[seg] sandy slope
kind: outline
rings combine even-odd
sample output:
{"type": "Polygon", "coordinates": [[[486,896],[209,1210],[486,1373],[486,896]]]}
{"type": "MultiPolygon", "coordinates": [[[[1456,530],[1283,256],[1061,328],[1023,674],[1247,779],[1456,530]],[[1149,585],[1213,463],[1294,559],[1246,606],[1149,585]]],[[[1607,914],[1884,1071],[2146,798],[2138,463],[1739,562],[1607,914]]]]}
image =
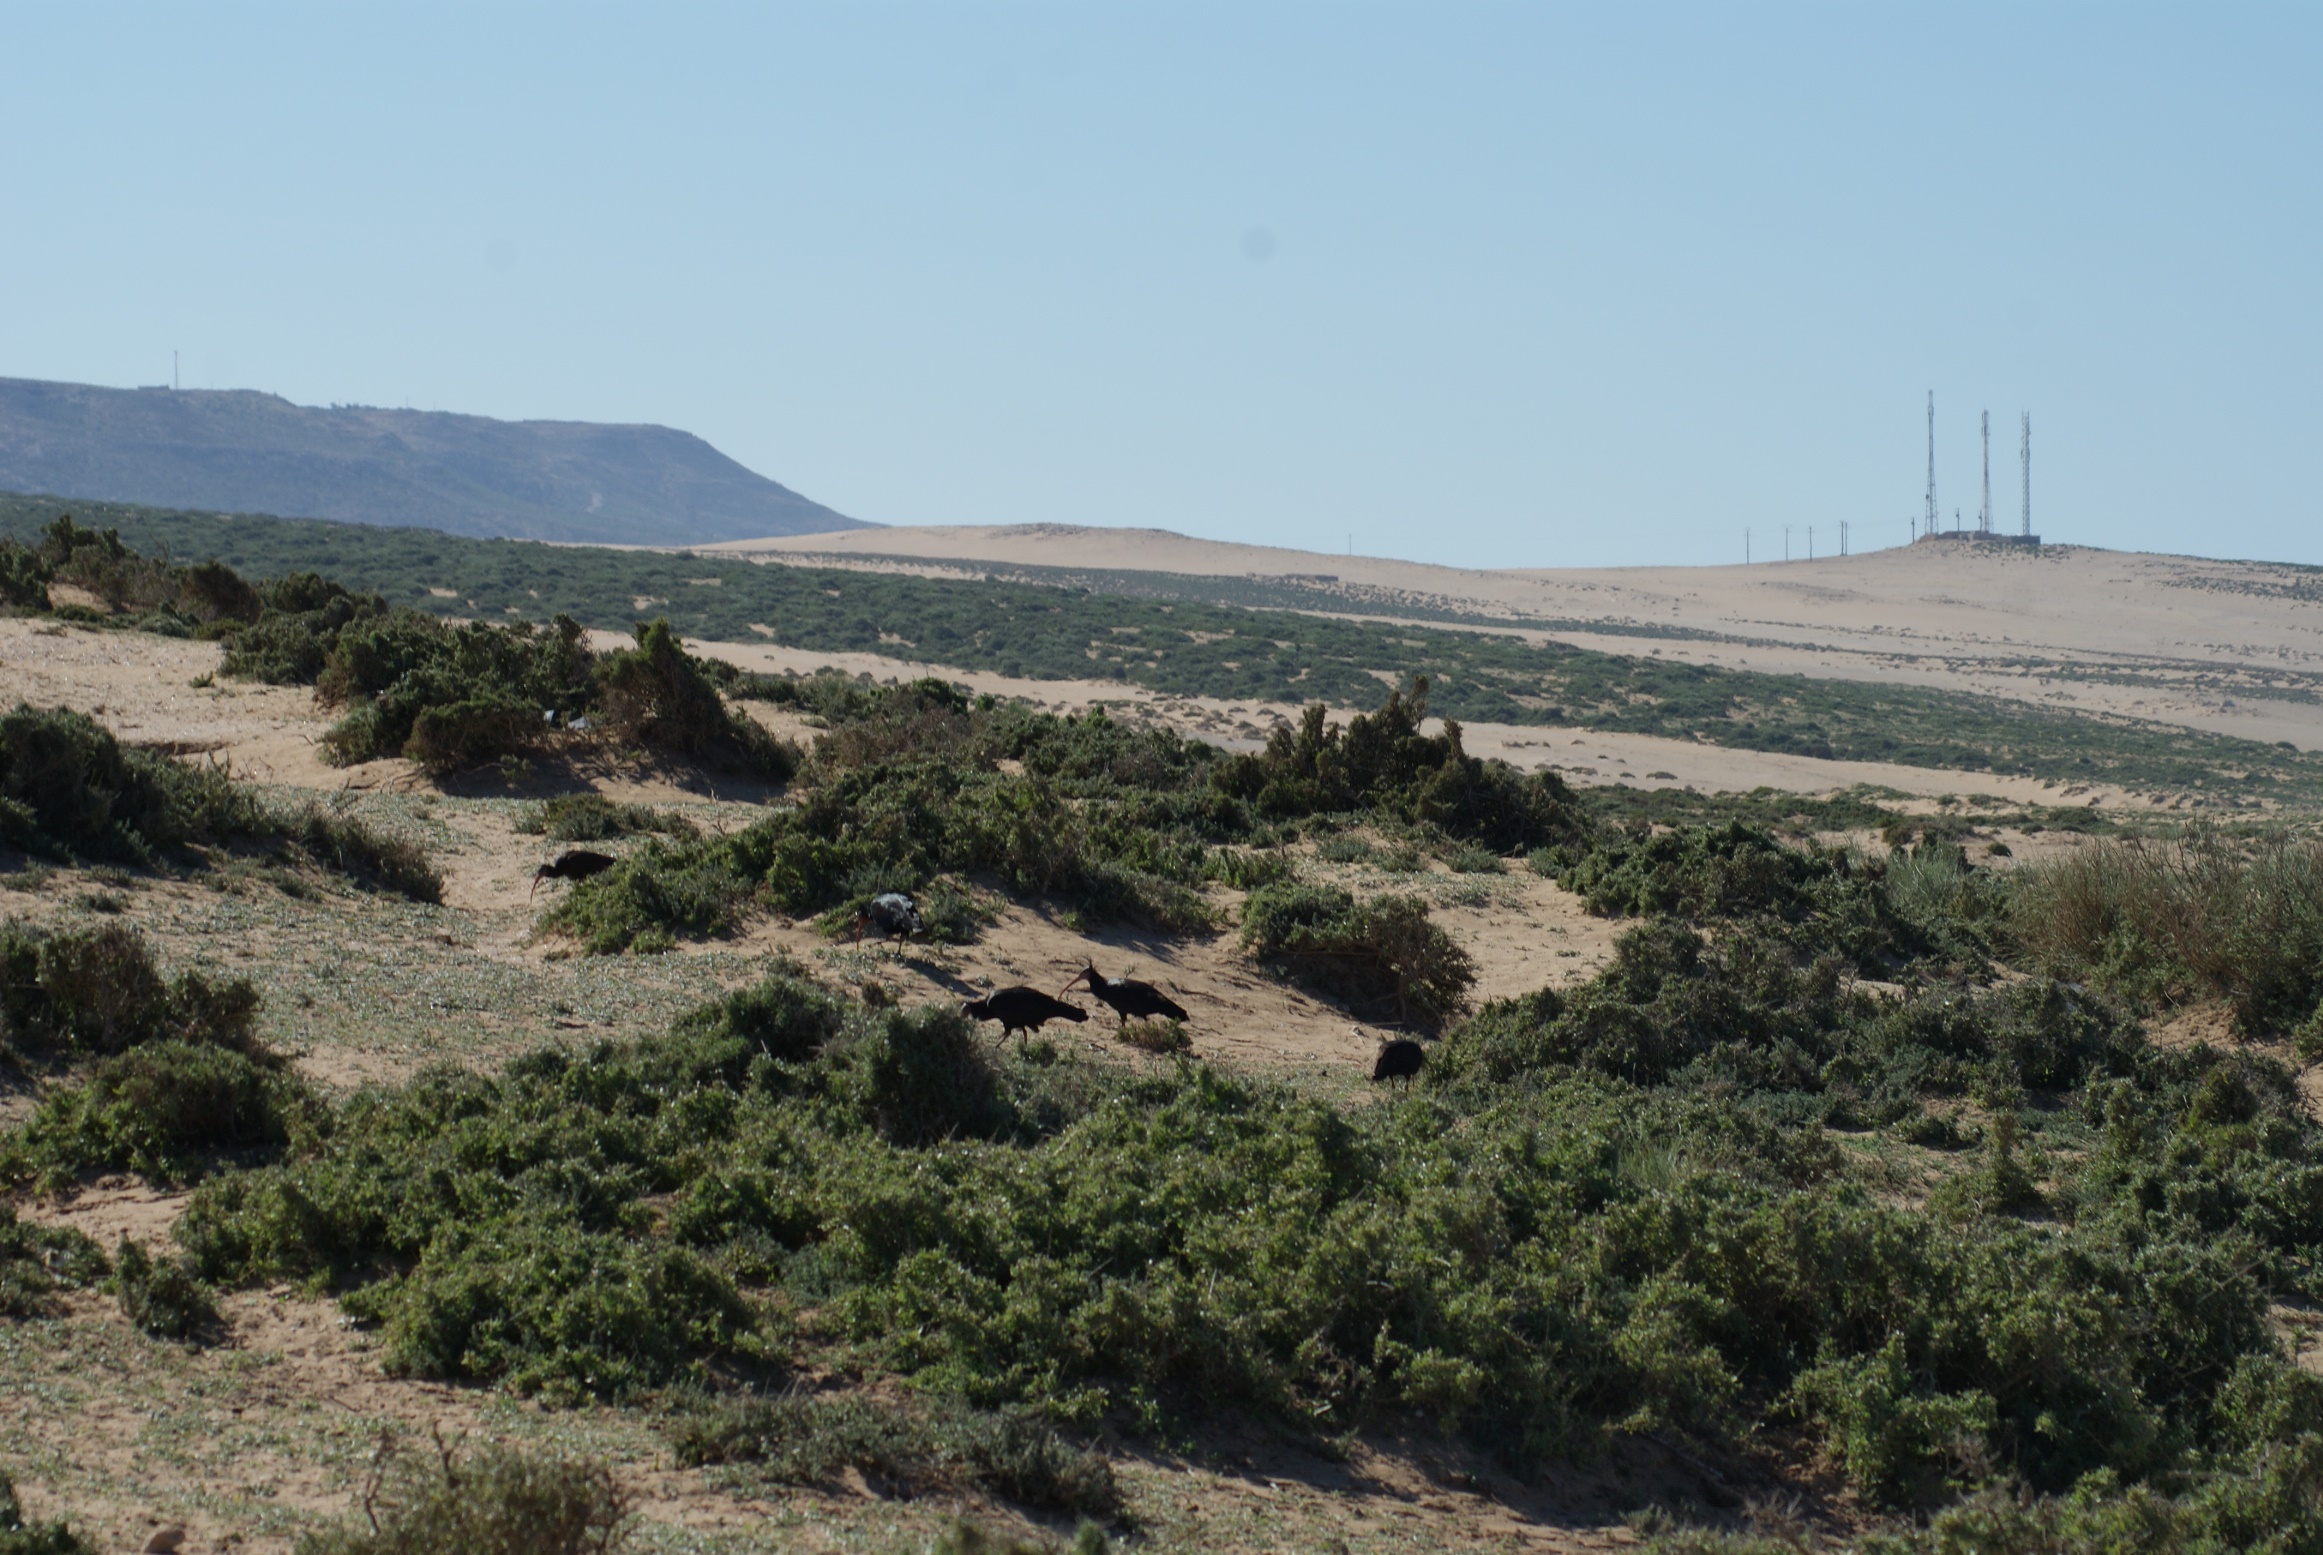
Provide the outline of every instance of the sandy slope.
{"type": "MultiPolygon", "coordinates": [[[[1034,526],[897,528],[730,543],[716,550],[766,560],[916,565],[903,559],[956,559],[988,566],[1061,566],[1273,578],[1402,594],[1418,605],[1496,615],[1681,628],[1717,634],[1721,642],[1654,641],[1666,656],[1767,670],[1941,686],[2119,712],[2249,737],[2323,748],[2323,573],[2287,566],[2053,546],[2035,555],[1940,541],[1809,562],[1585,570],[1470,570],[1198,540],[1164,531],[1034,526]]],[[[1645,649],[1639,638],[1556,631],[1562,639],[1629,653],[1645,649]]]]}

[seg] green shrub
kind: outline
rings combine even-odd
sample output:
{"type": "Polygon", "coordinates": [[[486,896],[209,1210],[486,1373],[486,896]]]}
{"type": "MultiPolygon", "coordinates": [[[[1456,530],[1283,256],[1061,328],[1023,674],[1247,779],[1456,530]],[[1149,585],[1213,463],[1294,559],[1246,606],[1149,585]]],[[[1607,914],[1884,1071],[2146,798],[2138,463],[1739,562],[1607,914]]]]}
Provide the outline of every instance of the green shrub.
{"type": "Polygon", "coordinates": [[[88,1237],[68,1228],[51,1228],[20,1220],[13,1208],[0,1204],[0,1317],[20,1318],[44,1315],[53,1308],[55,1295],[62,1290],[88,1287],[102,1280],[109,1271],[102,1253],[88,1237]]]}
{"type": "Polygon", "coordinates": [[[757,1321],[725,1276],[691,1251],[578,1228],[560,1221],[512,1217],[478,1225],[445,1224],[435,1231],[412,1272],[364,1287],[344,1299],[350,1313],[383,1326],[383,1366],[392,1375],[501,1383],[514,1390],[573,1402],[591,1396],[620,1398],[694,1374],[703,1352],[741,1347],[757,1321]]]}
{"type": "Polygon", "coordinates": [[[387,835],[357,817],[336,814],[318,804],[310,804],[276,816],[281,835],[299,851],[322,866],[361,882],[421,902],[440,903],[443,881],[420,846],[408,840],[387,835]]]}
{"type": "Polygon", "coordinates": [[[141,1245],[123,1236],[113,1260],[112,1284],[128,1319],[147,1334],[181,1341],[194,1339],[216,1329],[220,1318],[211,1294],[180,1259],[155,1260],[141,1245]]]}
{"type": "Polygon", "coordinates": [[[5,1474],[0,1474],[0,1555],[98,1555],[95,1547],[71,1532],[66,1523],[27,1524],[12,1482],[5,1474]]]}
{"type": "Polygon", "coordinates": [[[36,1059],[75,1054],[111,1055],[147,1043],[189,1043],[256,1052],[252,1030],[259,999],[247,978],[220,984],[190,970],[166,982],[154,964],[141,934],[123,923],[109,923],[84,931],[48,932],[11,920],[0,923],[0,1045],[22,1057],[36,1059]]]}
{"type": "Polygon", "coordinates": [[[518,832],[564,842],[597,841],[626,836],[658,833],[682,837],[695,837],[699,830],[692,821],[677,812],[612,801],[592,792],[557,796],[525,809],[514,827],[518,832]]]}
{"type": "Polygon", "coordinates": [[[200,767],[120,745],[111,733],[86,716],[63,709],[35,709],[22,705],[0,718],[0,840],[38,851],[146,863],[194,844],[281,844],[328,868],[420,900],[438,900],[441,883],[415,845],[382,837],[359,820],[332,815],[313,804],[282,811],[255,797],[220,767],[200,767]]]}
{"type": "Polygon", "coordinates": [[[1163,1054],[1191,1052],[1191,1042],[1182,1024],[1174,1020],[1157,1018],[1123,1022],[1115,1034],[1116,1040],[1144,1051],[1163,1054]]]}
{"type": "Polygon", "coordinates": [[[412,718],[400,753],[438,775],[477,769],[533,748],[544,723],[539,709],[513,697],[496,693],[421,707],[412,718]]]}
{"type": "Polygon", "coordinates": [[[1800,1375],[1793,1389],[1801,1410],[1824,1427],[1830,1452],[1858,1493],[1879,1506],[1920,1506],[1935,1503],[1981,1477],[1988,1464],[1988,1442],[1997,1422],[1992,1398],[1979,1391],[1930,1395],[1911,1377],[1902,1336],[1893,1336],[1877,1353],[1848,1360],[1831,1359],[1800,1375]]]}
{"type": "Polygon", "coordinates": [[[708,1045],[727,1045],[744,1057],[753,1052],[771,1061],[796,1064],[812,1061],[843,1028],[846,1006],[811,983],[797,966],[782,961],[756,985],[728,994],[679,1018],[672,1029],[675,1035],[708,1045]]]}
{"type": "Polygon", "coordinates": [[[726,838],[671,845],[654,839],[607,871],[580,883],[542,914],[541,927],[569,934],[590,954],[617,954],[677,931],[696,936],[720,935],[731,929],[758,892],[726,838]]]}
{"type": "Polygon", "coordinates": [[[181,1041],[149,1042],[99,1060],[83,1083],[52,1091],[0,1152],[0,1163],[56,1184],[88,1170],[130,1170],[163,1185],[196,1180],[222,1158],[249,1160],[277,1154],[318,1125],[320,1109],[309,1091],[289,1072],[236,1049],[181,1041]]]}
{"type": "Polygon", "coordinates": [[[1508,853],[1575,838],[1582,826],[1569,792],[1554,774],[1523,775],[1505,763],[1466,756],[1457,720],[1447,719],[1438,737],[1419,733],[1427,714],[1429,679],[1418,675],[1373,713],[1333,726],[1322,703],[1306,707],[1299,724],[1278,726],[1263,752],[1229,758],[1217,768],[1214,780],[1221,790],[1249,802],[1265,816],[1290,817],[1373,809],[1508,853]]]}
{"type": "Polygon", "coordinates": [[[1787,1403],[1869,1495],[1908,1502],[2013,1479],[2053,1496],[2102,1473],[2176,1494],[2218,1464],[2276,1487],[2264,1508],[2301,1528],[2297,1478],[2267,1480],[2322,1415],[2251,1368],[2278,1367],[2267,1310],[2323,1257],[2323,1138],[2283,1070],[2252,1054],[2149,1047],[2088,994],[2035,978],[1975,993],[1937,984],[1893,1000],[1850,992],[1830,960],[1801,962],[1782,925],[1751,918],[1704,936],[1682,924],[1643,925],[1590,985],[1491,1006],[1447,1035],[1408,1102],[1354,1107],[1192,1062],[1127,1071],[1045,1046],[987,1056],[945,1011],[870,1010],[814,991],[794,972],[757,998],[719,1001],[659,1041],[527,1054],[495,1078],[444,1071],[350,1099],[309,1154],[198,1187],[178,1234],[204,1279],[313,1281],[383,1328],[396,1367],[578,1398],[748,1373],[778,1358],[910,1381],[926,1396],[1154,1427],[1245,1409],[1339,1430],[1418,1412],[1526,1469],[1636,1431],[1738,1451],[1787,1403]],[[1825,1119],[1902,1123],[1964,1093],[1996,1119],[2014,1108],[2049,1214],[2031,1223],[1975,1193],[1926,1208],[1899,1204],[1830,1137],[1825,1119]]]}
{"type": "Polygon", "coordinates": [[[912,1496],[981,1489],[1042,1510],[1111,1519],[1122,1510],[1113,1468],[1103,1457],[1069,1445],[1029,1410],[976,1410],[954,1403],[928,1403],[912,1409],[856,1395],[825,1398],[806,1396],[722,1400],[673,1421],[667,1429],[678,1460],[685,1464],[747,1464],[774,1483],[832,1486],[847,1468],[912,1496]]]}
{"type": "Polygon", "coordinates": [[[200,834],[247,824],[244,800],[222,774],[121,746],[110,732],[86,716],[63,709],[37,709],[21,704],[0,718],[0,841],[31,849],[142,863],[200,834]]]}
{"type": "Polygon", "coordinates": [[[635,627],[636,647],[607,653],[596,661],[597,705],[609,731],[617,738],[655,750],[692,759],[712,761],[774,783],[787,782],[802,759],[796,747],[778,739],[746,716],[729,710],[708,673],[681,646],[665,618],[635,627]]]}
{"type": "Polygon", "coordinates": [[[2180,843],[2099,839],[2055,859],[2024,866],[2013,873],[2009,919],[2017,937],[2040,965],[2056,975],[2090,978],[2134,996],[2174,999],[2202,995],[2226,1000],[2245,1030],[2259,1034],[2292,1030],[2323,1005],[2323,843],[2274,835],[2242,853],[2214,830],[2196,828],[2180,843]]]}
{"type": "Polygon", "coordinates": [[[1501,857],[1489,849],[1470,844],[1461,844],[1445,855],[1446,866],[1455,874],[1499,874],[1505,871],[1501,857]]]}
{"type": "Polygon", "coordinates": [[[1010,1130],[1016,1122],[974,1025],[954,1009],[930,1005],[913,1012],[888,1011],[862,1040],[859,1056],[864,1113],[889,1139],[902,1146],[918,1146],[954,1138],[994,1138],[1010,1130]]]}
{"type": "Polygon", "coordinates": [[[604,1555],[626,1546],[632,1524],[628,1500],[604,1464],[491,1445],[460,1457],[438,1438],[433,1455],[406,1451],[389,1454],[361,1498],[362,1518],[299,1538],[297,1555],[604,1555]]]}
{"type": "Polygon", "coordinates": [[[48,607],[47,587],[54,573],[37,549],[11,540],[0,539],[0,606],[22,610],[45,611],[48,607]]]}
{"type": "Polygon", "coordinates": [[[1277,885],[1254,892],[1244,904],[1241,942],[1245,951],[1355,1010],[1430,1029],[1465,1008],[1475,975],[1471,957],[1427,918],[1427,904],[1415,897],[1384,896],[1358,905],[1348,892],[1332,887],[1277,885]]]}

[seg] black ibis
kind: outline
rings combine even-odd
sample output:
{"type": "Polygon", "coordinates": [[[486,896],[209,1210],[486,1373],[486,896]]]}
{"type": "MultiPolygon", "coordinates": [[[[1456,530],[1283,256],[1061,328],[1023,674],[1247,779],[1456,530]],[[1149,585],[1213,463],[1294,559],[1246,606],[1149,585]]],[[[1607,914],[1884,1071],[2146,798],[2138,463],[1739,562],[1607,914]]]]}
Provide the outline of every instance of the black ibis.
{"type": "Polygon", "coordinates": [[[1086,1013],[1079,1007],[1022,985],[1003,988],[963,1005],[963,1013],[976,1021],[995,1020],[1002,1024],[1004,1037],[1021,1030],[1038,1031],[1045,1022],[1058,1019],[1079,1022],[1086,1020],[1086,1013]]]}
{"type": "Polygon", "coordinates": [[[536,871],[533,881],[533,892],[537,891],[538,884],[545,879],[586,880],[612,867],[618,861],[611,856],[585,849],[571,849],[561,854],[552,861],[541,865],[536,871]]]}
{"type": "Polygon", "coordinates": [[[908,894],[888,891],[873,897],[868,904],[857,911],[853,926],[854,937],[859,942],[866,924],[876,928],[885,939],[904,939],[924,932],[924,923],[915,902],[908,894]]]}
{"type": "Polygon", "coordinates": [[[1131,1018],[1141,1019],[1162,1016],[1182,1022],[1189,1018],[1184,1009],[1149,983],[1127,979],[1111,980],[1098,973],[1092,962],[1066,984],[1067,989],[1084,982],[1093,996],[1114,1010],[1124,1025],[1131,1018]]]}
{"type": "Polygon", "coordinates": [[[1424,1063],[1424,1051],[1418,1042],[1407,1039],[1389,1041],[1379,1050],[1372,1077],[1375,1082],[1396,1079],[1407,1081],[1420,1073],[1424,1063]]]}

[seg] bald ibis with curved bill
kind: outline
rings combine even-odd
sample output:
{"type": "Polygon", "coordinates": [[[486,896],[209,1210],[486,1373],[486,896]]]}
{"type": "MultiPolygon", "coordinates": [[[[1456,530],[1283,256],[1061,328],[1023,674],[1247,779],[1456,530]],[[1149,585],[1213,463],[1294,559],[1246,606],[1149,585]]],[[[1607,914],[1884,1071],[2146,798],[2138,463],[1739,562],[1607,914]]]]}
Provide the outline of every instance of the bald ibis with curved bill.
{"type": "Polygon", "coordinates": [[[1418,1042],[1407,1039],[1398,1039],[1385,1043],[1379,1051],[1372,1076],[1374,1082],[1399,1079],[1407,1083],[1421,1072],[1426,1054],[1418,1042]]]}
{"type": "Polygon", "coordinates": [[[905,939],[924,932],[924,922],[914,900],[907,893],[889,892],[876,895],[856,913],[853,924],[854,940],[859,943],[866,925],[876,928],[885,939],[905,939]]]}
{"type": "Polygon", "coordinates": [[[611,868],[618,861],[609,855],[585,849],[572,849],[563,853],[551,862],[542,864],[536,871],[528,901],[543,879],[585,880],[611,868]]]}
{"type": "Polygon", "coordinates": [[[1185,1010],[1150,983],[1129,979],[1107,979],[1090,963],[1065,985],[1066,990],[1084,983],[1093,996],[1114,1010],[1124,1025],[1131,1019],[1144,1019],[1160,1016],[1183,1022],[1189,1018],[1185,1010]]]}
{"type": "Polygon", "coordinates": [[[1087,1015],[1080,1007],[1050,996],[1038,990],[1019,985],[1003,988],[963,1005],[961,1012],[976,1021],[995,1020],[1003,1025],[1003,1038],[1020,1031],[1036,1031],[1048,1020],[1084,1021],[1087,1015]]]}

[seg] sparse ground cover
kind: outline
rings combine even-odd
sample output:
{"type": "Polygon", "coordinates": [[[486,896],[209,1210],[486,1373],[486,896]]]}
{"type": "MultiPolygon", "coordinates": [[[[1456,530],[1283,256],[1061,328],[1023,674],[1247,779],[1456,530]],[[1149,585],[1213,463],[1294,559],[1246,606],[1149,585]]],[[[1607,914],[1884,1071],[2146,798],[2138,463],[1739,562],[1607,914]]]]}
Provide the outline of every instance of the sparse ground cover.
{"type": "Polygon", "coordinates": [[[588,625],[624,631],[649,611],[690,637],[728,641],[769,640],[822,651],[883,653],[926,664],[1056,679],[1111,678],[1165,692],[1368,707],[1381,683],[1428,675],[1439,712],[1467,719],[1673,736],[1736,748],[1967,771],[1979,770],[2312,806],[2323,793],[2323,759],[2272,745],[2133,720],[2060,712],[1958,692],[1764,674],[1656,657],[1608,654],[1475,632],[1426,630],[1185,601],[1165,603],[1048,587],[750,564],[717,558],[470,540],[420,531],[0,498],[0,533],[30,538],[69,505],[88,523],[117,527],[133,549],[218,558],[253,576],[326,568],[352,588],[378,590],[387,603],[436,615],[545,623],[561,613],[588,625]]]}
{"type": "Polygon", "coordinates": [[[2015,1550],[2119,1544],[2131,1527],[2185,1547],[2308,1546],[2323,1493],[2323,1400],[2290,1341],[2323,1248],[2323,1140],[2283,1059],[2318,1016],[2302,844],[2255,833],[2096,842],[2021,866],[1992,843],[2049,821],[1976,800],[1907,815],[1867,792],[1817,799],[1589,794],[1473,761],[1401,696],[1358,725],[1316,716],[1233,759],[1157,730],[964,698],[951,688],[810,680],[748,685],[818,744],[773,805],[722,803],[612,782],[589,803],[552,767],[459,793],[418,782],[343,795],[331,813],[424,849],[442,900],[410,901],[303,857],[193,863],[10,854],[0,900],[24,945],[99,945],[161,993],[97,1019],[92,980],[35,972],[9,1030],[113,1033],[18,1047],[3,1150],[23,1224],[84,1227],[103,1267],[36,1236],[0,1240],[26,1315],[0,1319],[1,1457],[33,1512],[129,1545],[165,1515],[195,1528],[195,1546],[381,1548],[356,1512],[385,1428],[405,1434],[381,1526],[507,1527],[438,1491],[565,1499],[577,1528],[658,1550],[974,1548],[955,1515],[1056,1548],[1593,1548],[1650,1535],[1679,1550],[1742,1537],[2015,1550]],[[1190,1048],[1099,1019],[1058,1039],[1005,1043],[964,1026],[955,1002],[1006,980],[1054,988],[1085,959],[1155,978],[1187,1007],[1190,1048]],[[1351,957],[1436,999],[1428,1067],[1407,1091],[1366,1083],[1383,984],[1316,974],[1299,956],[1351,957]],[[901,948],[834,938],[865,891],[915,890],[945,931],[901,948]],[[532,864],[573,840],[620,855],[615,871],[529,902],[532,864]],[[589,954],[591,925],[622,914],[639,926],[620,955],[589,954]],[[723,925],[686,917],[685,882],[724,904],[723,925]],[[2145,1034],[2231,1008],[2200,1041],[2145,1034]],[[162,1106],[147,1072],[198,1080],[162,1106]]]}

